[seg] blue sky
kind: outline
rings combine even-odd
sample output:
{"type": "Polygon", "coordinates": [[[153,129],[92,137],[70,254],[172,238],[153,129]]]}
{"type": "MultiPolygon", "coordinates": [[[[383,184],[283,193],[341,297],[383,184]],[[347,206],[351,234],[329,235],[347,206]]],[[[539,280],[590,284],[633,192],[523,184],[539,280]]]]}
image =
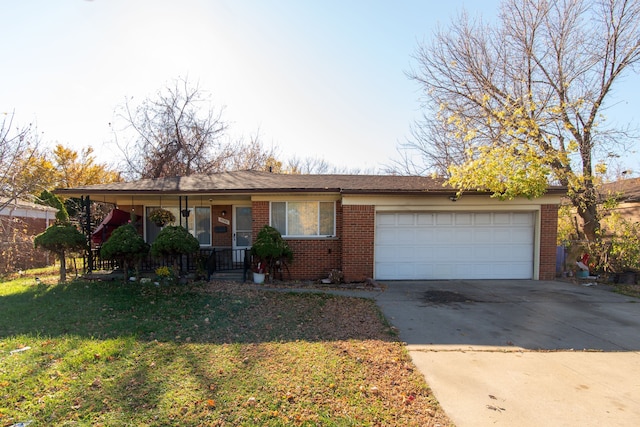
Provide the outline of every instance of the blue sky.
{"type": "MultiPolygon", "coordinates": [[[[400,1],[356,0],[180,0],[2,0],[2,84],[0,88],[0,112],[14,112],[19,123],[36,122],[45,142],[51,144],[58,142],[76,149],[92,145],[104,161],[117,161],[110,125],[115,108],[128,96],[138,101],[153,94],[177,77],[186,77],[211,94],[215,105],[222,108],[233,138],[260,132],[263,143],[277,146],[280,157],[319,157],[339,167],[372,169],[397,157],[396,148],[409,134],[409,129],[419,110],[419,87],[404,74],[415,64],[412,58],[418,43],[429,38],[438,23],[445,25],[464,7],[472,14],[480,13],[486,18],[496,17],[499,0],[400,1]]],[[[631,99],[620,98],[629,114],[631,99]]],[[[637,83],[637,76],[629,76],[626,83],[637,83]]]]}

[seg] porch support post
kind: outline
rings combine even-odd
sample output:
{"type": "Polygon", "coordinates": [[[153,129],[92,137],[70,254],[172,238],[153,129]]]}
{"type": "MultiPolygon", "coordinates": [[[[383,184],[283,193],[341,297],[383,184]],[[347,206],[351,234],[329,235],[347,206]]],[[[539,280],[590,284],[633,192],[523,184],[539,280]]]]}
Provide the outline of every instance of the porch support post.
{"type": "Polygon", "coordinates": [[[86,218],[85,227],[86,227],[87,245],[87,262],[88,266],[87,269],[87,273],[91,273],[94,269],[94,265],[93,254],[91,246],[91,212],[90,207],[91,205],[90,198],[87,194],[87,196],[81,198],[81,205],[84,205],[86,218]]]}

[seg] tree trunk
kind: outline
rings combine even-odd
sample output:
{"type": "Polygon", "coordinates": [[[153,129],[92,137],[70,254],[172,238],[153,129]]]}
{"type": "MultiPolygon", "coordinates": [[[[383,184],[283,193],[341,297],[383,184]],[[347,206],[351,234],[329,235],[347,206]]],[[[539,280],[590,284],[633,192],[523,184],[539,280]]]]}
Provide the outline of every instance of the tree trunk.
{"type": "Polygon", "coordinates": [[[129,281],[129,272],[128,274],[129,267],[128,262],[126,258],[124,258],[122,259],[123,277],[123,282],[126,283],[129,281]]]}
{"type": "Polygon", "coordinates": [[[570,199],[576,208],[577,213],[583,221],[583,227],[582,227],[585,239],[591,242],[595,241],[597,238],[597,233],[600,227],[598,214],[597,211],[597,205],[598,203],[596,191],[592,181],[588,179],[585,179],[583,191],[579,191],[570,199]]]}
{"type": "Polygon", "coordinates": [[[60,262],[60,282],[62,283],[66,282],[66,256],[65,251],[61,251],[59,254],[60,262]]]}

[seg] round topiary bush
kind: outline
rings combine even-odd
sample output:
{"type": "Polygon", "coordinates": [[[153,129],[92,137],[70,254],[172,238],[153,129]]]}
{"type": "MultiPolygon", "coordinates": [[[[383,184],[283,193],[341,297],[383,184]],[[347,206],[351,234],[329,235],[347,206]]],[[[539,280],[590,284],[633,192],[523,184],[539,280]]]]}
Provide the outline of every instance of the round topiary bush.
{"type": "MultiPolygon", "coordinates": [[[[148,254],[149,250],[149,245],[144,241],[143,237],[138,234],[134,226],[130,224],[125,224],[115,229],[110,237],[102,246],[100,252],[101,256],[106,259],[114,259],[120,261],[124,274],[125,281],[128,276],[128,272],[130,265],[136,263],[148,254]]],[[[138,275],[138,270],[136,267],[136,278],[138,275]]]]}
{"type": "Polygon", "coordinates": [[[179,271],[178,264],[178,257],[194,253],[199,250],[200,245],[197,239],[192,235],[183,226],[167,226],[161,230],[156,239],[151,246],[151,254],[155,257],[162,257],[173,261],[175,273],[179,271]]]}

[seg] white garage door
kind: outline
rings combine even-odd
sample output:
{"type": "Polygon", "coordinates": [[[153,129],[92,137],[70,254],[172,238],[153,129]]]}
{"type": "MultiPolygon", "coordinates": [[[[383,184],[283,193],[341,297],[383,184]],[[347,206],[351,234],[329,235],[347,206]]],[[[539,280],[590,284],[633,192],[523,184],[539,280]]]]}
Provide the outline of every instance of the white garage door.
{"type": "Polygon", "coordinates": [[[375,274],[377,279],[419,280],[454,279],[533,279],[534,223],[534,214],[529,212],[415,212],[411,213],[376,213],[375,255],[375,274]]]}

